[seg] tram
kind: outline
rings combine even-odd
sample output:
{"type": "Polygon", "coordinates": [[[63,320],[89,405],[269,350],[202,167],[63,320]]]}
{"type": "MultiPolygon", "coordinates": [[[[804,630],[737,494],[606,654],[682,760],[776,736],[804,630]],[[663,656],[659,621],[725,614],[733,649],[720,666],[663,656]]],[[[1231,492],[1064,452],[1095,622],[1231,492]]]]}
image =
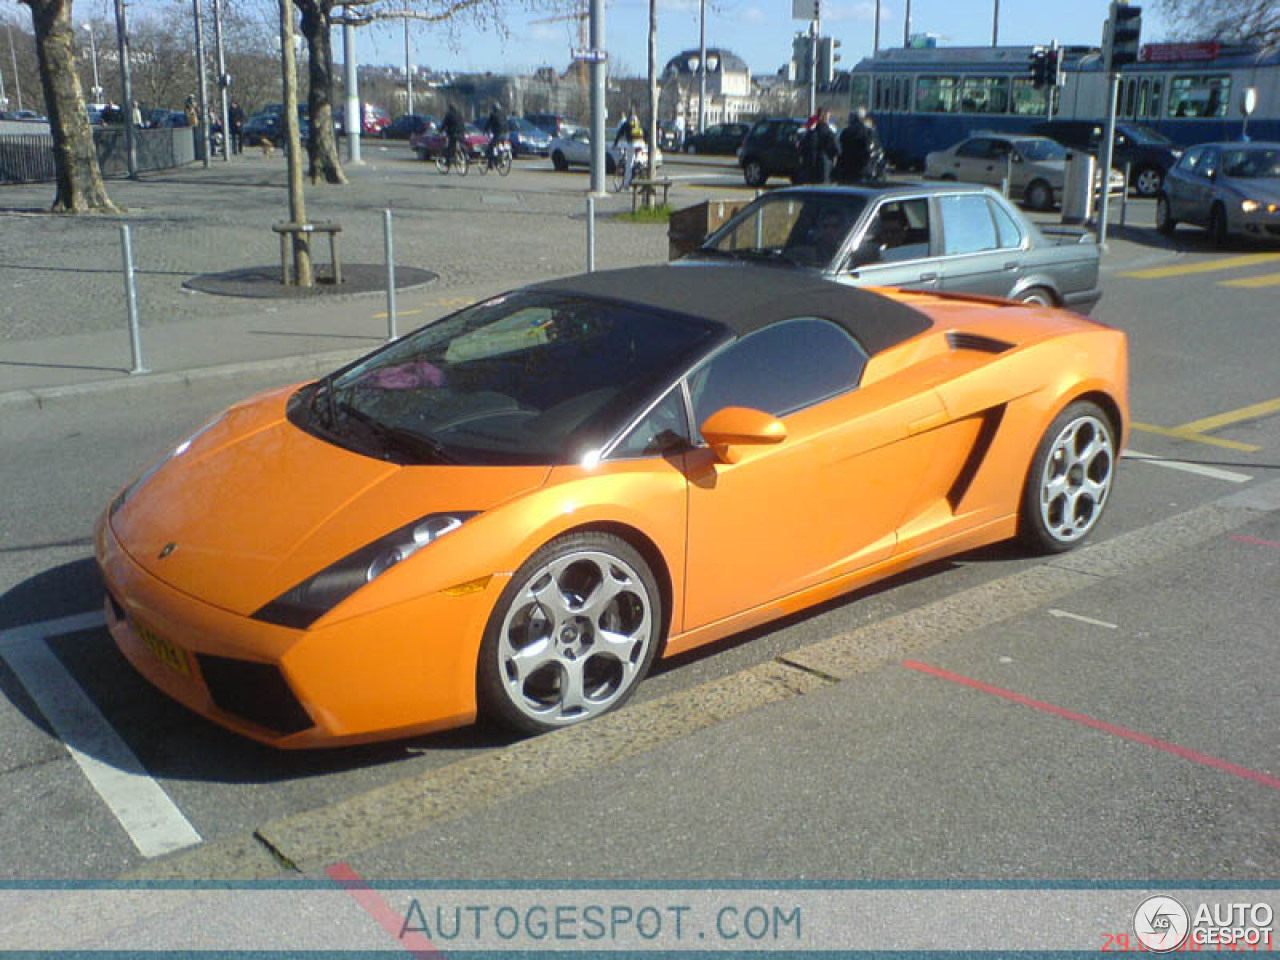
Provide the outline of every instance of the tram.
{"type": "MultiPolygon", "coordinates": [[[[873,117],[890,161],[900,167],[921,167],[926,153],[946,148],[976,131],[1024,132],[1049,115],[1048,88],[1035,88],[1030,75],[1032,46],[889,48],[861,61],[850,71],[850,106],[865,105],[873,117]]],[[[1245,89],[1256,89],[1257,106],[1247,125],[1249,139],[1280,140],[1280,48],[1257,49],[1209,42],[1144,45],[1138,62],[1121,68],[1117,118],[1147,126],[1182,146],[1214,140],[1240,139],[1247,126],[1243,106],[1245,89]]],[[[1053,118],[1103,121],[1107,111],[1108,80],[1098,48],[1071,46],[1063,48],[1063,84],[1054,97],[1053,118]]]]}

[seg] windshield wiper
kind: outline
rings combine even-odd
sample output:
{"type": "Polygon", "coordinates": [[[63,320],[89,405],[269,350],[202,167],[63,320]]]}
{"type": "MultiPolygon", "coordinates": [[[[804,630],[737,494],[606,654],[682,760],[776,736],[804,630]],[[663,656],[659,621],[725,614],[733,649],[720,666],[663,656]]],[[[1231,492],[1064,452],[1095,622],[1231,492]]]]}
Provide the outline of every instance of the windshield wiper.
{"type": "Polygon", "coordinates": [[[731,249],[707,248],[698,248],[697,252],[722,257],[756,261],[777,262],[783,262],[793,266],[803,266],[797,260],[780,248],[759,248],[755,247],[731,249]]]}
{"type": "Polygon", "coordinates": [[[333,378],[335,374],[331,373],[314,384],[312,393],[308,402],[308,411],[313,422],[317,417],[317,405],[323,395],[325,402],[325,419],[322,424],[325,428],[332,428],[335,420],[335,408],[333,378]]]}
{"type": "Polygon", "coordinates": [[[443,444],[428,435],[407,429],[387,425],[346,401],[337,403],[337,411],[362,425],[387,453],[398,453],[419,462],[425,461],[446,464],[457,464],[462,462],[447,450],[443,444]]]}

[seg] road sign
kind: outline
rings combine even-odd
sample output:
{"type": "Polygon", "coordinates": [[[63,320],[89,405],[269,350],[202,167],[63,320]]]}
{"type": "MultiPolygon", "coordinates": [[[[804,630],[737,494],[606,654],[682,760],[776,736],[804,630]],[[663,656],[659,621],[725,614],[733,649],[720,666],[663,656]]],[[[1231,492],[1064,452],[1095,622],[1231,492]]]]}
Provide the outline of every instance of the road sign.
{"type": "Polygon", "coordinates": [[[820,18],[819,0],[792,0],[792,18],[795,20],[814,21],[820,18]]]}
{"type": "Polygon", "coordinates": [[[603,63],[608,61],[608,53],[606,50],[584,49],[574,49],[571,51],[573,60],[577,62],[596,63],[603,63]]]}

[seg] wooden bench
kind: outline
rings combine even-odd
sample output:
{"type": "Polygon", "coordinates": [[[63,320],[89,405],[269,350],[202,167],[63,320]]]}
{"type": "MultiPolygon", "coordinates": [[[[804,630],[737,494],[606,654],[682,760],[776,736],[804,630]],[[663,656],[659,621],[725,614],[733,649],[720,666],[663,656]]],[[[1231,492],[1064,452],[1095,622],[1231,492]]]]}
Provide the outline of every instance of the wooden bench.
{"type": "Polygon", "coordinates": [[[643,197],[647,206],[655,205],[658,189],[662,194],[662,205],[667,205],[669,191],[674,182],[669,178],[636,178],[631,181],[632,201],[632,213],[636,212],[639,200],[643,197]]]}
{"type": "Polygon", "coordinates": [[[342,269],[338,245],[338,235],[342,230],[341,224],[332,221],[278,222],[271,229],[280,235],[281,261],[281,282],[285,285],[291,285],[297,282],[293,274],[293,259],[291,255],[294,238],[300,235],[309,235],[317,233],[327,234],[329,238],[333,284],[338,285],[342,284],[342,269]]]}

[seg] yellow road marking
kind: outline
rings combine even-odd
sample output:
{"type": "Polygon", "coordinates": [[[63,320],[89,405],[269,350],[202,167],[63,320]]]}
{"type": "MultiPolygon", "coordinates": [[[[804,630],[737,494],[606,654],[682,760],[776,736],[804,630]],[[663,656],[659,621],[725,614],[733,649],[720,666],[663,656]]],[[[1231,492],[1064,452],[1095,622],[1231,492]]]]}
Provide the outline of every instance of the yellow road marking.
{"type": "Polygon", "coordinates": [[[1247,288],[1257,288],[1280,285],[1280,273],[1273,273],[1226,281],[1219,281],[1219,285],[1247,288]]]}
{"type": "Polygon", "coordinates": [[[1248,420],[1261,418],[1280,411],[1280,398],[1276,398],[1181,425],[1176,430],[1200,433],[1204,433],[1248,420]]]}
{"type": "Polygon", "coordinates": [[[1181,275],[1220,271],[1273,262],[1280,260],[1280,254],[1253,254],[1236,257],[1220,258],[1196,263],[1126,272],[1118,274],[1123,277],[1154,279],[1181,275]]]}
{"type": "Polygon", "coordinates": [[[1132,428],[1137,431],[1171,437],[1242,452],[1258,452],[1262,447],[1219,438],[1189,431],[1184,428],[1165,428],[1153,425],[1138,423],[1132,423],[1132,428]]]}
{"type": "MultiPolygon", "coordinates": [[[[425,311],[418,309],[402,310],[398,309],[396,310],[397,316],[407,316],[420,314],[425,311]]],[[[387,319],[388,313],[384,311],[373,315],[373,319],[387,319]]]]}

